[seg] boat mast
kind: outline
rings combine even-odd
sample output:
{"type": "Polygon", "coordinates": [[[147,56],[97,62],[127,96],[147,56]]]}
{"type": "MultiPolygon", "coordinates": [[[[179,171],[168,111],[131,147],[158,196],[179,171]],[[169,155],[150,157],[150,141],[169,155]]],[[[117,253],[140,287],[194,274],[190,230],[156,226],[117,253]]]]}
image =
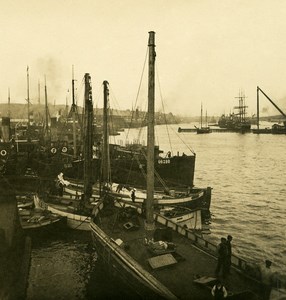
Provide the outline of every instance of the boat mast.
{"type": "Polygon", "coordinates": [[[48,107],[47,92],[46,79],[46,75],[45,78],[45,137],[47,141],[49,137],[49,133],[48,118],[48,107]]]}
{"type": "Polygon", "coordinates": [[[27,129],[28,139],[30,135],[30,105],[29,90],[29,66],[27,66],[27,99],[28,115],[28,120],[27,129]]]}
{"type": "Polygon", "coordinates": [[[73,129],[73,149],[74,147],[73,155],[75,159],[77,156],[77,143],[76,130],[77,132],[76,125],[76,106],[75,101],[74,84],[74,68],[72,65],[72,105],[71,109],[72,111],[73,129]]]}
{"type": "Polygon", "coordinates": [[[93,133],[93,108],[92,95],[91,78],[88,72],[85,75],[85,106],[84,141],[84,200],[84,204],[88,202],[92,194],[92,167],[93,133]]]}
{"type": "Polygon", "coordinates": [[[154,193],[154,151],[155,141],[154,137],[155,115],[154,111],[155,87],[155,59],[156,55],[155,50],[155,32],[150,31],[148,44],[149,50],[149,59],[148,82],[148,117],[147,140],[147,191],[146,214],[146,218],[145,227],[147,234],[154,230],[154,216],[153,218],[154,211],[153,204],[154,206],[154,201],[153,197],[154,193]]]}
{"type": "Polygon", "coordinates": [[[109,153],[109,141],[108,120],[109,100],[109,90],[108,85],[109,85],[108,81],[104,81],[103,83],[104,89],[104,98],[103,119],[103,145],[102,166],[102,179],[103,183],[109,183],[110,179],[109,172],[110,168],[109,153]]]}

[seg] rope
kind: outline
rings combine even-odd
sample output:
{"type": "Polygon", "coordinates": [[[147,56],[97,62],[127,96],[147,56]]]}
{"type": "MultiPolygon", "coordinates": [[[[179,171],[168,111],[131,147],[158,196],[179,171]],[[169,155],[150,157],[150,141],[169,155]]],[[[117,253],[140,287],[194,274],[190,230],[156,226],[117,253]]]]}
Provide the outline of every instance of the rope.
{"type": "MultiPolygon", "coordinates": [[[[149,52],[148,46],[146,52],[146,53],[141,75],[139,85],[137,92],[135,103],[135,109],[136,107],[138,102],[139,94],[141,87],[143,79],[143,76],[145,68],[148,55],[148,50],[149,52]]],[[[133,119],[134,115],[134,112],[132,111],[131,121],[130,123],[132,124],[133,119]]],[[[130,127],[128,129],[126,138],[128,138],[130,127]]]]}
{"type": "Polygon", "coordinates": [[[74,228],[75,230],[81,226],[90,216],[87,216],[79,225],[74,228]]]}
{"type": "MultiPolygon", "coordinates": [[[[167,131],[169,143],[171,150],[172,154],[173,152],[172,147],[171,140],[169,132],[169,127],[171,126],[168,126],[166,116],[165,110],[165,106],[163,100],[161,88],[159,77],[159,72],[156,64],[156,66],[157,78],[159,89],[161,101],[163,112],[165,120],[165,123],[167,131]]],[[[186,143],[185,141],[188,139],[182,139],[180,134],[179,136],[177,131],[174,131],[174,129],[172,126],[171,129],[181,141],[185,146],[187,146],[188,150],[195,154],[194,150],[188,145],[186,143]]],[[[176,126],[177,125],[180,123],[174,118],[176,126]]]]}

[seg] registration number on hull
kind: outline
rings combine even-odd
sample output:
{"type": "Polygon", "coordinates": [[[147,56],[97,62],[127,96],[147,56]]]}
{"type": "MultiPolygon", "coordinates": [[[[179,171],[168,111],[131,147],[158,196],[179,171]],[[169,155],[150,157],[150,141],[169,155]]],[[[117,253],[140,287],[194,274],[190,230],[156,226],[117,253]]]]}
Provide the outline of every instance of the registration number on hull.
{"type": "Polygon", "coordinates": [[[171,164],[170,159],[159,159],[158,162],[158,164],[170,164],[170,162],[171,164]]]}

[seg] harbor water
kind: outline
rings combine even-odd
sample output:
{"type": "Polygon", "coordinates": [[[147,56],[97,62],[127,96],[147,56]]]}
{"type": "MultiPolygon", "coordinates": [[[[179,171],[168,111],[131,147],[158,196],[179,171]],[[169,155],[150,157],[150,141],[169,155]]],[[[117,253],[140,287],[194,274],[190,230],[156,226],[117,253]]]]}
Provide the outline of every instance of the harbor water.
{"type": "MultiPolygon", "coordinates": [[[[178,127],[187,128],[191,124],[181,124],[167,127],[162,125],[156,127],[156,142],[165,153],[171,151],[175,154],[189,154],[191,148],[196,154],[196,167],[194,184],[198,187],[213,187],[212,194],[210,234],[204,237],[218,244],[221,236],[233,235],[233,252],[239,256],[251,262],[262,264],[266,258],[273,262],[272,269],[286,275],[286,232],[285,228],[286,196],[286,157],[284,153],[286,146],[286,135],[225,133],[197,134],[193,132],[187,133],[178,133],[178,127]]],[[[33,247],[27,299],[103,299],[126,298],[128,292],[114,280],[110,278],[97,259],[96,253],[90,243],[90,234],[68,230],[56,232],[48,232],[43,236],[33,236],[33,247]]],[[[113,138],[119,143],[131,142],[139,140],[146,144],[145,130],[134,129],[120,133],[121,135],[113,138]]]]}

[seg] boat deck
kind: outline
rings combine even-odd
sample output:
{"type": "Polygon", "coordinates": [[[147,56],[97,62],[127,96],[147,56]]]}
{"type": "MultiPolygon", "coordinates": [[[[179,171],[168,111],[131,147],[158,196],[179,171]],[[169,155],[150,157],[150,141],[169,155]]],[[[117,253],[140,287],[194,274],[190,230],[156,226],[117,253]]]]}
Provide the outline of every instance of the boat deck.
{"type": "MultiPolygon", "coordinates": [[[[144,219],[139,215],[133,214],[122,209],[120,214],[118,210],[112,209],[108,209],[108,217],[104,214],[100,216],[100,222],[99,226],[108,236],[117,241],[119,246],[125,249],[126,253],[134,259],[147,271],[151,274],[173,293],[178,299],[211,299],[211,293],[210,288],[213,286],[216,279],[215,274],[215,270],[217,262],[215,256],[205,252],[195,246],[193,242],[185,237],[173,231],[170,234],[170,230],[163,230],[156,232],[160,235],[172,241],[169,245],[175,246],[175,250],[171,248],[170,250],[155,250],[146,244],[145,240],[144,219]]],[[[254,282],[245,277],[237,270],[232,268],[231,273],[228,277],[222,280],[228,291],[229,295],[229,299],[261,299],[261,286],[256,282],[254,282]]],[[[163,224],[158,227],[163,228],[163,224]]]]}

